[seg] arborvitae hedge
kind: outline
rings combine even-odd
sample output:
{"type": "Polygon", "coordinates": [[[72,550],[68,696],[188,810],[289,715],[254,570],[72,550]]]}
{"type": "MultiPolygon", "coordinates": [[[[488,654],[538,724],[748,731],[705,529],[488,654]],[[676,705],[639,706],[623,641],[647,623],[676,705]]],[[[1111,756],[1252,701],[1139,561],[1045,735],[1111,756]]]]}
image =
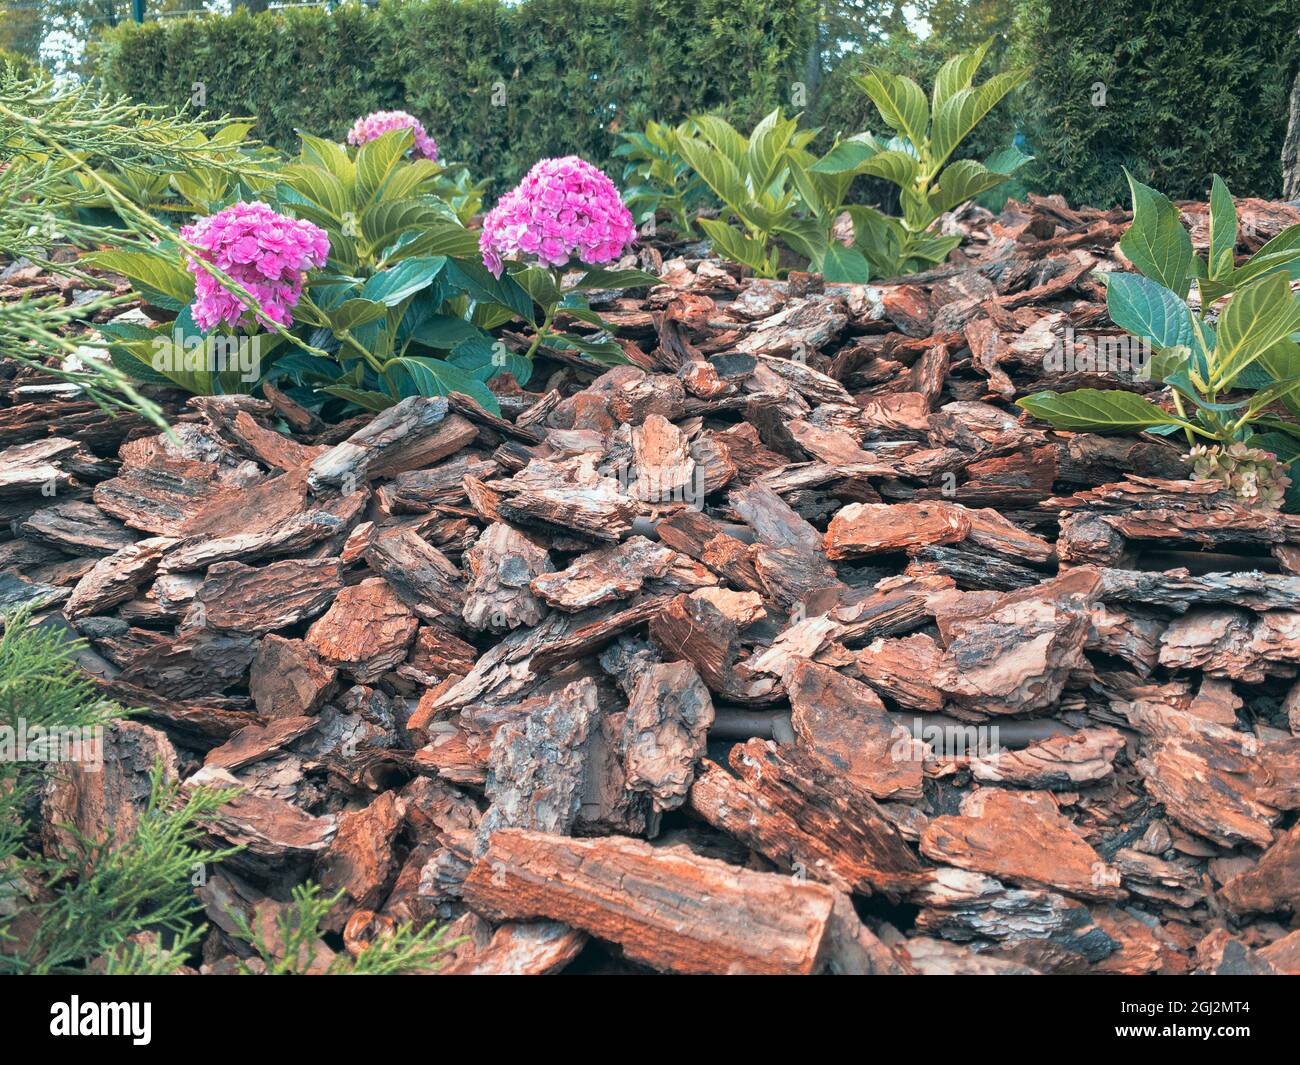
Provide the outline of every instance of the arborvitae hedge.
{"type": "MultiPolygon", "coordinates": [[[[297,127],[341,139],[354,117],[379,108],[413,111],[437,139],[445,157],[464,161],[499,193],[539,157],[574,152],[620,175],[611,155],[620,129],[639,128],[648,117],[673,122],[693,111],[720,109],[744,128],[779,103],[832,133],[882,128],[869,103],[844,72],[862,61],[852,56],[824,78],[816,100],[795,98],[817,17],[818,0],[528,0],[511,7],[498,0],[388,0],[379,7],[317,7],[123,25],[102,40],[98,71],[109,87],[146,102],[185,105],[196,81],[205,84],[208,111],[259,116],[258,136],[292,150],[297,127]]],[[[1300,0],[1241,0],[1229,5],[1180,0],[1145,5],[1128,0],[1006,0],[1019,11],[1002,63],[1031,65],[1032,83],[1003,103],[959,151],[979,158],[1020,130],[1040,162],[1029,175],[1034,188],[1100,207],[1128,201],[1121,166],[1173,197],[1204,197],[1211,172],[1221,173],[1237,195],[1278,196],[1289,87],[1300,58],[1300,0]],[[1097,81],[1106,85],[1105,107],[1092,105],[1097,81]]],[[[932,40],[870,46],[869,58],[920,79],[926,87],[949,45],[932,40]]]]}
{"type": "Polygon", "coordinates": [[[404,109],[416,114],[439,143],[442,156],[466,162],[476,177],[491,177],[499,192],[542,156],[574,153],[609,167],[617,129],[640,128],[649,117],[673,122],[693,111],[718,109],[747,125],[779,103],[789,108],[811,38],[816,0],[529,0],[511,8],[496,0],[393,0],[373,9],[355,5],[289,9],[252,16],[242,9],[229,17],[171,20],[119,27],[102,41],[98,72],[108,87],[147,102],[186,105],[197,81],[203,84],[209,112],[258,116],[258,136],[285,149],[296,146],[295,128],[341,139],[355,117],[377,109],[404,109]]]}
{"type": "Polygon", "coordinates": [[[1221,174],[1236,195],[1280,196],[1280,151],[1286,128],[1289,91],[1300,55],[1300,0],[1238,0],[1223,4],[1192,0],[1165,0],[1150,4],[1121,0],[1029,0],[1022,5],[1016,50],[1034,67],[1034,77],[1025,94],[1027,136],[1039,163],[1033,178],[1046,191],[1062,191],[1071,202],[1105,206],[1128,203],[1128,189],[1120,165],[1127,166],[1136,177],[1174,198],[1205,198],[1212,172],[1221,174]],[[1094,106],[1094,84],[1105,85],[1105,106],[1094,106]]]}

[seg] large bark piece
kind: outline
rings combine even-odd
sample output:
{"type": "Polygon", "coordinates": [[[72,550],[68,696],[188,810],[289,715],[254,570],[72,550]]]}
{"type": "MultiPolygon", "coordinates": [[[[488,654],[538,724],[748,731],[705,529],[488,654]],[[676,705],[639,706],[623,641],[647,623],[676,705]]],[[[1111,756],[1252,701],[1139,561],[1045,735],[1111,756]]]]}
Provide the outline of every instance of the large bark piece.
{"type": "Polygon", "coordinates": [[[743,869],[696,855],[682,847],[656,848],[636,840],[616,838],[577,840],[526,830],[508,829],[497,832],[463,884],[466,900],[483,914],[508,920],[546,919],[559,921],[620,946],[627,957],[665,972],[804,975],[822,970],[828,962],[836,893],[826,886],[743,869]]]}
{"type": "Polygon", "coordinates": [[[588,745],[598,708],[596,687],[586,678],[557,692],[551,700],[520,721],[507,723],[498,730],[492,744],[486,793],[491,803],[479,826],[479,845],[486,844],[497,831],[504,828],[529,828],[551,833],[566,833],[571,829],[580,811],[588,745]]]}
{"type": "Polygon", "coordinates": [[[791,607],[802,604],[807,614],[817,613],[813,606],[829,596],[832,603],[839,594],[841,584],[823,549],[822,538],[816,529],[769,487],[757,484],[730,492],[730,503],[740,516],[753,530],[757,542],[753,558],[757,573],[768,595],[783,607],[791,607]]]}
{"type": "Polygon", "coordinates": [[[383,578],[409,608],[423,621],[437,621],[452,628],[460,628],[465,592],[461,573],[442,552],[421,538],[413,529],[401,529],[377,536],[365,551],[365,559],[370,568],[383,578]]]}
{"type": "Polygon", "coordinates": [[[966,538],[971,531],[971,523],[963,507],[935,501],[915,504],[875,504],[853,503],[837,513],[828,526],[825,543],[827,554],[834,560],[904,550],[920,546],[955,543],[966,538]]]}
{"type": "Polygon", "coordinates": [[[912,897],[923,907],[917,918],[918,928],[956,941],[997,944],[989,953],[1030,966],[1040,972],[1061,968],[1071,972],[1107,958],[1119,945],[1095,922],[1086,905],[1051,891],[1032,888],[1009,888],[995,877],[944,866],[932,872],[930,881],[912,897]]]}
{"type": "Polygon", "coordinates": [[[1114,729],[1085,729],[1071,735],[1054,737],[1032,743],[1020,750],[1004,751],[972,761],[972,774],[976,780],[1035,789],[1060,790],[1072,789],[1104,779],[1114,773],[1114,761],[1126,744],[1123,735],[1114,729]]]}
{"type": "Polygon", "coordinates": [[[346,495],[371,478],[415,468],[431,462],[428,441],[438,430],[448,412],[447,400],[440,397],[408,397],[380,414],[365,427],[314,460],[310,468],[308,483],[313,492],[337,490],[346,495]]]}
{"type": "Polygon", "coordinates": [[[654,808],[659,811],[674,809],[684,801],[694,776],[695,765],[704,752],[708,731],[714,721],[714,708],[708,689],[688,661],[652,665],[642,673],[630,693],[623,737],[623,747],[627,773],[627,786],[633,790],[648,792],[653,798],[654,808]]]}
{"type": "Polygon", "coordinates": [[[1259,800],[1261,773],[1266,771],[1258,758],[1247,754],[1245,748],[1194,733],[1168,737],[1156,740],[1136,764],[1151,797],[1165,806],[1167,813],[1186,829],[1229,848],[1243,842],[1266,847],[1275,839],[1272,827],[1279,817],[1278,811],[1259,800]]]}
{"type": "Polygon", "coordinates": [[[1170,624],[1161,638],[1160,664],[1171,669],[1198,668],[1211,675],[1256,683],[1271,675],[1292,676],[1300,664],[1300,611],[1276,610],[1257,615],[1233,608],[1205,608],[1190,611],[1170,624]]]}
{"type": "Polygon", "coordinates": [[[327,608],[342,587],[340,562],[336,557],[310,560],[286,559],[255,568],[236,562],[219,563],[209,568],[205,580],[196,597],[203,611],[204,623],[213,629],[262,634],[288,628],[319,614],[327,608]]]}
{"type": "Polygon", "coordinates": [[[586,455],[564,465],[534,459],[525,469],[508,481],[494,482],[492,488],[503,493],[497,505],[500,515],[507,520],[554,534],[582,536],[599,541],[616,542],[629,532],[638,509],[637,501],[623,491],[616,480],[598,473],[586,455]]]}
{"type": "Polygon", "coordinates": [[[309,715],[318,711],[335,687],[338,670],[325,664],[316,653],[301,640],[288,639],[272,634],[262,640],[250,671],[249,691],[260,713],[271,718],[309,715]]]}
{"type": "Polygon", "coordinates": [[[163,554],[178,542],[174,538],[152,537],[127,546],[99,560],[89,572],[80,579],[64,607],[64,615],[71,619],[100,613],[133,597],[140,587],[153,579],[163,554]]]}
{"type": "Polygon", "coordinates": [[[357,585],[346,588],[337,595],[329,611],[313,623],[307,634],[306,643],[324,662],[350,675],[360,683],[372,683],[404,659],[420,624],[389,584],[381,578],[370,578],[357,585]]]}
{"type": "Polygon", "coordinates": [[[164,733],[140,722],[120,721],[102,732],[102,740],[92,737],[89,729],[72,743],[64,741],[58,753],[62,760],[46,780],[43,803],[43,832],[56,853],[66,858],[88,858],[87,844],[106,843],[115,846],[125,844],[138,824],[150,796],[150,774],[155,764],[160,764],[165,777],[175,780],[178,769],[177,753],[164,733]]]}
{"type": "Polygon", "coordinates": [[[634,595],[650,582],[656,590],[687,591],[716,584],[716,579],[705,567],[666,547],[639,536],[634,536],[621,544],[584,555],[571,566],[558,572],[542,574],[532,579],[531,591],[552,606],[569,611],[583,610],[634,595]]]}
{"type": "Polygon", "coordinates": [[[936,862],[990,875],[1025,887],[1053,890],[1087,899],[1115,899],[1122,896],[1118,873],[1101,858],[1062,814],[1050,794],[1042,792],[1012,792],[996,788],[984,788],[970,794],[962,805],[960,816],[948,815],[933,819],[922,834],[921,852],[936,862]]]}
{"type": "Polygon", "coordinates": [[[1095,571],[1080,568],[1057,579],[999,597],[986,611],[954,621],[949,628],[947,645],[935,675],[935,683],[950,699],[975,715],[1013,714],[1042,709],[1057,701],[1072,671],[1084,665],[1083,649],[1089,635],[1089,609],[1099,580],[1095,571]]]}
{"type": "Polygon", "coordinates": [[[801,745],[831,766],[846,781],[878,799],[920,799],[922,794],[924,746],[914,741],[908,731],[891,720],[878,696],[869,688],[831,669],[807,660],[796,660],[785,679],[792,708],[791,722],[801,745]]]}
{"type": "Polygon", "coordinates": [[[537,541],[503,522],[494,522],[483,530],[475,544],[465,555],[465,564],[469,574],[469,583],[462,613],[465,622],[473,629],[497,632],[537,624],[545,613],[545,607],[531,590],[530,581],[554,570],[548,551],[537,541]]]}
{"type": "Polygon", "coordinates": [[[921,866],[883,811],[865,793],[846,785],[821,762],[801,752],[757,739],[733,748],[731,762],[735,777],[707,760],[690,793],[691,811],[720,830],[735,836],[784,869],[860,894],[882,894],[897,897],[922,881],[921,866]]]}
{"type": "Polygon", "coordinates": [[[345,893],[326,920],[325,927],[333,931],[341,930],[353,910],[374,910],[383,901],[397,871],[396,860],[392,846],[394,838],[403,825],[407,803],[394,792],[385,792],[363,809],[344,813],[339,817],[337,832],[316,865],[316,875],[324,893],[329,897],[340,891],[345,893]]]}

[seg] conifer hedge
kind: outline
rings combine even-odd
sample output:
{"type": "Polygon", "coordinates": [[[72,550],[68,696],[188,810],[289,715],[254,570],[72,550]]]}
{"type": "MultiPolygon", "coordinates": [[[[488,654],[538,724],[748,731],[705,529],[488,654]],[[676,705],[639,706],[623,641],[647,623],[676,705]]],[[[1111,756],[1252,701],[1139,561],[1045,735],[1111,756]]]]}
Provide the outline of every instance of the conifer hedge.
{"type": "Polygon", "coordinates": [[[1300,59],[1300,0],[1235,0],[1230,4],[1205,3],[1200,0],[1165,0],[1150,4],[1121,0],[1022,0],[1015,49],[1035,71],[1022,99],[1026,134],[1038,162],[1032,176],[1039,188],[1063,192],[1070,201],[1104,207],[1128,203],[1128,187],[1120,166],[1172,198],[1205,199],[1212,173],[1219,173],[1237,195],[1280,196],[1281,188],[1280,154],[1287,123],[1289,91],[1300,59]]]}
{"type": "MultiPolygon", "coordinates": [[[[800,94],[820,0],[522,0],[386,0],[377,6],[324,6],[122,25],[100,41],[98,69],[107,87],[148,103],[189,104],[199,82],[209,112],[258,116],[261,139],[292,150],[297,128],[341,138],[355,117],[377,109],[404,109],[416,114],[438,141],[444,157],[462,161],[500,193],[541,156],[576,153],[621,176],[612,155],[620,129],[640,128],[649,117],[672,123],[694,111],[719,110],[743,129],[778,104],[825,128],[824,138],[865,128],[876,116],[846,75],[863,62],[852,55],[823,78],[815,99],[800,94]]],[[[1018,131],[1039,162],[1026,176],[1037,190],[1063,193],[1070,202],[1107,206],[1128,202],[1121,166],[1175,198],[1205,197],[1210,173],[1219,172],[1239,195],[1278,196],[1288,94],[1300,57],[1300,0],[1238,0],[1230,6],[1183,0],[1137,5],[1130,0],[1001,0],[1015,11],[1010,36],[994,50],[1004,64],[1029,64],[1033,80],[999,109],[983,133],[999,146],[1018,131]]],[[[918,44],[868,45],[869,58],[927,81],[948,43],[934,36],[918,44]]],[[[988,146],[974,138],[961,152],[980,157],[988,146]]]]}
{"type": "Polygon", "coordinates": [[[442,156],[467,163],[473,176],[491,178],[498,193],[542,156],[575,153],[608,168],[619,129],[640,128],[651,117],[673,122],[695,111],[720,110],[746,127],[779,103],[790,109],[811,39],[817,0],[529,0],[514,7],[492,0],[389,0],[373,8],[356,5],[286,9],[253,15],[166,20],[120,27],[102,39],[97,70],[107,87],[144,102],[189,105],[198,84],[209,112],[258,116],[257,136],[282,148],[296,148],[296,128],[342,139],[355,117],[377,109],[402,109],[416,114],[439,143],[442,156]]]}

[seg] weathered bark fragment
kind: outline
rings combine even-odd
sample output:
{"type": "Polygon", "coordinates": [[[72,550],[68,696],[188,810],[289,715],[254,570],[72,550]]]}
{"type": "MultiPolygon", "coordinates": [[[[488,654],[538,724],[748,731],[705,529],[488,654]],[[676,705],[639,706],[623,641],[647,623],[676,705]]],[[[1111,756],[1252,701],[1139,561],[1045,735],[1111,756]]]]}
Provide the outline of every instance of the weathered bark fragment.
{"type": "Polygon", "coordinates": [[[689,973],[805,974],[818,971],[826,964],[836,892],[823,885],[742,869],[696,855],[682,847],[656,848],[640,841],[615,837],[581,840],[516,829],[498,831],[463,883],[466,902],[481,912],[509,920],[542,918],[558,921],[619,945],[628,957],[663,971],[689,973]]]}
{"type": "Polygon", "coordinates": [[[696,763],[704,753],[708,731],[714,720],[713,704],[707,688],[689,661],[652,665],[642,673],[630,695],[623,735],[623,748],[629,789],[649,792],[657,811],[674,809],[682,804],[693,780],[696,763]]]}

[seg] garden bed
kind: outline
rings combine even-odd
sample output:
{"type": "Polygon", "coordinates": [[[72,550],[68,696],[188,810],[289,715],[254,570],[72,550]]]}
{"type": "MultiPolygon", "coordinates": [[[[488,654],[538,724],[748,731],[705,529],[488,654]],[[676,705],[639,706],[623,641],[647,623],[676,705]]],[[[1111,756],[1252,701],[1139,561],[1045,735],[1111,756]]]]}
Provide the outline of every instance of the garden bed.
{"type": "MultiPolygon", "coordinates": [[[[230,914],[272,930],[294,886],[309,879],[343,895],[326,920],[320,965],[402,921],[446,921],[460,943],[443,971],[912,972],[1300,972],[1300,936],[1286,925],[1298,899],[1300,765],[1300,517],[1245,507],[1216,482],[1194,481],[1183,450],[1163,438],[1054,432],[1013,405],[1030,392],[1096,387],[1157,391],[1116,348],[1097,270],[1126,269],[1116,246],[1127,217],[1036,198],[993,215],[972,206],[945,221],[965,239],[944,267],[891,282],[832,286],[811,273],[760,281],[688,247],[642,249],[635,264],[660,276],[659,287],[591,295],[630,363],[609,370],[543,348],[528,391],[494,381],[501,417],[463,396],[409,398],[384,412],[329,426],[271,386],[263,397],[159,395],[175,438],[130,415],[108,416],[68,386],[3,362],[0,453],[0,613],[21,608],[88,641],[81,661],[105,695],[140,711],[107,738],[103,771],[62,770],[45,789],[43,846],[54,856],[131,828],[155,758],[187,786],[243,787],[205,831],[244,850],[208,870],[199,889],[211,927],[195,967],[230,972],[251,955],[230,914]]],[[[1239,200],[1245,253],[1300,217],[1292,206],[1239,200]]],[[[0,298],[82,288],[18,263],[0,275],[0,298]]],[[[1196,243],[1206,206],[1185,204],[1196,243]]]]}

